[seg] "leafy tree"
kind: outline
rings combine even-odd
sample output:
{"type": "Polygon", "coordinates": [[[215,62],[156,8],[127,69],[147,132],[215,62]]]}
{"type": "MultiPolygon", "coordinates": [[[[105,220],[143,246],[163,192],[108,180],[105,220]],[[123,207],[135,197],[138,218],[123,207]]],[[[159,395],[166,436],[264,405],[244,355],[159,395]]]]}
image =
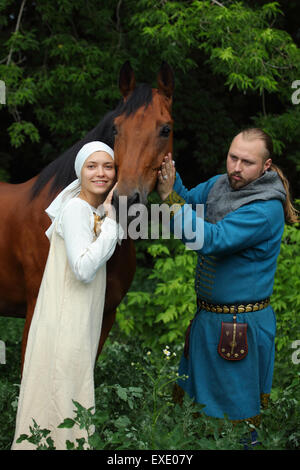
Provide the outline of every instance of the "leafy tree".
{"type": "Polygon", "coordinates": [[[296,2],[203,1],[181,0],[100,1],[64,0],[38,2],[27,0],[19,2],[0,0],[0,77],[7,85],[7,104],[0,107],[1,120],[5,123],[1,130],[1,178],[19,182],[34,175],[92,128],[106,111],[114,107],[120,97],[117,84],[118,73],[121,65],[126,59],[130,59],[140,81],[154,83],[158,67],[162,60],[166,60],[174,67],[176,78],[176,90],[174,98],[175,150],[179,170],[187,184],[192,185],[224,170],[224,157],[231,138],[241,127],[254,124],[261,126],[273,135],[277,162],[290,175],[295,197],[299,191],[299,142],[298,135],[300,106],[291,104],[292,83],[299,78],[299,49],[295,40],[296,34],[293,26],[293,38],[288,30],[289,24],[284,18],[287,11],[290,22],[296,2]]]}
{"type": "MultiPolygon", "coordinates": [[[[290,35],[285,31],[276,27],[276,21],[283,13],[278,2],[266,3],[260,7],[252,8],[245,2],[226,1],[158,2],[144,0],[139,3],[142,10],[135,14],[132,21],[143,25],[141,37],[145,45],[150,43],[155,49],[161,50],[164,58],[174,58],[178,67],[187,70],[198,66],[197,75],[203,76],[201,61],[205,63],[213,77],[223,77],[225,86],[231,93],[231,99],[241,101],[241,96],[248,96],[243,101],[242,116],[239,112],[239,105],[231,101],[231,112],[238,128],[252,124],[263,127],[273,138],[276,156],[283,167],[289,169],[295,165],[299,169],[299,127],[300,107],[294,106],[291,100],[292,84],[300,75],[300,51],[290,35]],[[247,112],[247,105],[253,97],[260,98],[255,111],[247,112]]],[[[226,96],[224,89],[213,80],[215,98],[221,91],[226,96]]],[[[222,127],[218,121],[214,127],[214,137],[222,127]]],[[[205,158],[203,162],[208,163],[210,158],[205,158]]],[[[202,102],[197,100],[198,105],[202,102]]]]}

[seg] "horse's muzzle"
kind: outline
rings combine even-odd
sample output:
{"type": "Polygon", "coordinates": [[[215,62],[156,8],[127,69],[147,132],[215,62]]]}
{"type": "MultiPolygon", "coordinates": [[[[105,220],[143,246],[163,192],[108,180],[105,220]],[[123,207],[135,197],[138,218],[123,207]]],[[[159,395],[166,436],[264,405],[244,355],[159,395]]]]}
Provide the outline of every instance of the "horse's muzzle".
{"type": "Polygon", "coordinates": [[[132,191],[129,195],[119,194],[116,189],[113,194],[112,200],[112,204],[116,212],[116,216],[118,221],[123,218],[123,220],[126,212],[126,220],[130,221],[137,216],[132,214],[136,213],[134,209],[141,210],[142,206],[146,206],[147,202],[147,195],[142,193],[138,190],[132,191]],[[132,207],[136,205],[136,208],[132,207]]]}

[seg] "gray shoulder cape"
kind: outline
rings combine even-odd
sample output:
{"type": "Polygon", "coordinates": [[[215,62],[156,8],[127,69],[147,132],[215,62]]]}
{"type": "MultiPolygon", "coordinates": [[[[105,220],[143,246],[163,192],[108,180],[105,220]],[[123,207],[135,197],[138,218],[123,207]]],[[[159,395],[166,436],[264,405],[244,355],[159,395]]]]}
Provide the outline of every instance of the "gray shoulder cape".
{"type": "Polygon", "coordinates": [[[263,175],[242,188],[236,190],[231,188],[227,174],[223,174],[220,176],[212,187],[208,195],[205,208],[205,220],[211,223],[215,223],[221,220],[229,213],[246,204],[259,200],[266,201],[272,199],[277,199],[284,203],[286,198],[286,193],[282,182],[277,172],[269,170],[264,173],[263,175]]]}

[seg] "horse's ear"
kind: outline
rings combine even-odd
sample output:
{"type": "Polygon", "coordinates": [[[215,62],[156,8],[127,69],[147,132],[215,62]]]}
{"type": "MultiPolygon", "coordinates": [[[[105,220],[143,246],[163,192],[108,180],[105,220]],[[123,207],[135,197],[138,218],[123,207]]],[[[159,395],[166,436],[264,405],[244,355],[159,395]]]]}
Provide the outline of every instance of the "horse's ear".
{"type": "Polygon", "coordinates": [[[124,98],[127,98],[129,94],[133,91],[136,85],[136,82],[134,72],[129,61],[126,61],[121,68],[119,78],[119,88],[124,98]]]}
{"type": "Polygon", "coordinates": [[[171,98],[173,94],[174,90],[174,74],[172,69],[167,62],[163,62],[159,71],[158,76],[158,89],[169,98],[171,98]]]}

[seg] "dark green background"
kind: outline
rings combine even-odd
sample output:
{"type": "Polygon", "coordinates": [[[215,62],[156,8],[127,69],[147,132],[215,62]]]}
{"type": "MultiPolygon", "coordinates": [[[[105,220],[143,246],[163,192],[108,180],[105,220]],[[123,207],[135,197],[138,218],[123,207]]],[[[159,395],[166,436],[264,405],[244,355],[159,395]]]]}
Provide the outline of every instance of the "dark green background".
{"type": "Polygon", "coordinates": [[[166,60],[174,70],[176,83],[173,112],[175,124],[175,156],[178,170],[189,188],[223,170],[227,149],[232,137],[244,126],[260,125],[276,139],[274,161],[280,165],[290,180],[294,197],[299,197],[300,145],[299,140],[300,106],[291,104],[292,82],[300,77],[299,29],[300,6],[298,1],[267,2],[263,1],[231,1],[213,2],[133,0],[21,1],[0,0],[0,78],[7,84],[7,104],[0,106],[0,179],[16,183],[29,179],[94,127],[107,111],[114,108],[119,101],[118,78],[121,65],[129,59],[136,73],[137,81],[154,84],[161,61],[166,60]],[[234,53],[234,58],[228,61],[219,55],[229,47],[234,53]],[[274,36],[268,40],[261,39],[269,28],[274,36]],[[19,28],[15,31],[22,4],[19,28]],[[235,83],[231,72],[237,72],[235,83]],[[266,14],[265,3],[270,5],[266,14]],[[261,75],[264,81],[258,82],[261,75]]]}

